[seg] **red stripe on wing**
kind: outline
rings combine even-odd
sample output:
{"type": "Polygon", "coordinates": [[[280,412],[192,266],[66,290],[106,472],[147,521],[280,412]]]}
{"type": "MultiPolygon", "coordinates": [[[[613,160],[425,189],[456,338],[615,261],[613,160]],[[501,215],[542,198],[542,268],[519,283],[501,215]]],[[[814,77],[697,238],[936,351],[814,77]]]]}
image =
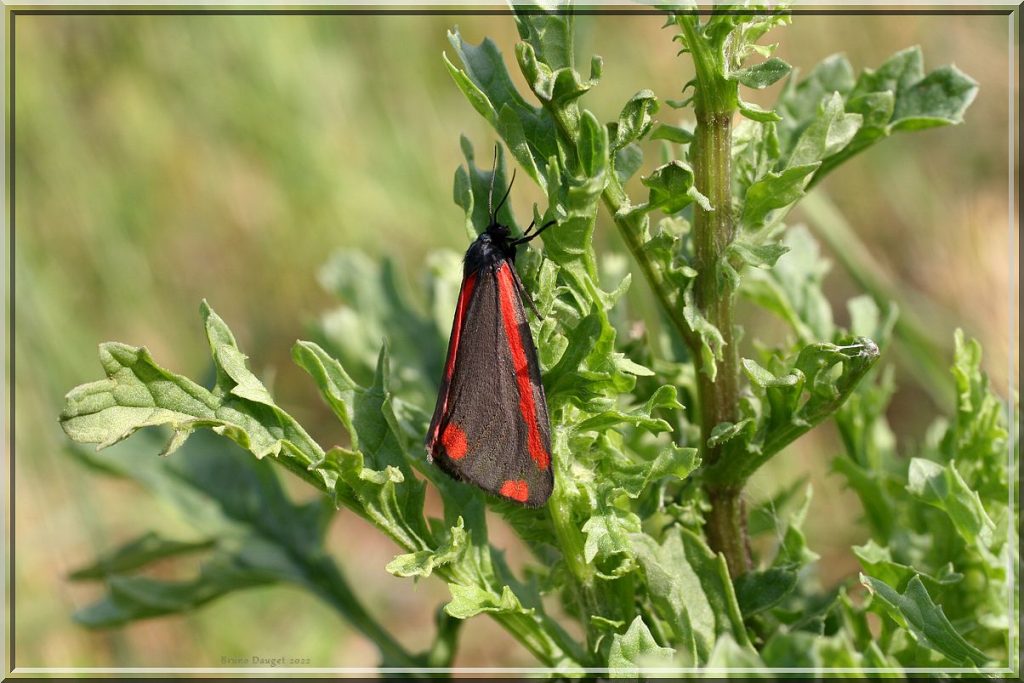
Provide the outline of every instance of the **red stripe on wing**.
{"type": "Polygon", "coordinates": [[[451,340],[449,346],[449,353],[445,367],[445,380],[450,380],[454,367],[456,356],[466,311],[476,285],[477,273],[472,273],[464,280],[458,299],[451,340]]]}
{"type": "Polygon", "coordinates": [[[545,470],[550,466],[550,456],[543,444],[537,422],[537,412],[526,353],[518,327],[517,304],[522,307],[518,299],[518,291],[514,283],[510,265],[504,261],[496,272],[498,285],[501,316],[511,352],[519,396],[519,410],[528,427],[528,451],[538,468],[545,470]]]}
{"type": "Polygon", "coordinates": [[[461,336],[467,310],[477,283],[477,273],[472,273],[463,280],[458,299],[443,377],[441,394],[432,423],[432,427],[428,446],[432,449],[439,436],[438,432],[440,428],[443,416],[447,413],[448,395],[448,390],[455,365],[461,336]]]}

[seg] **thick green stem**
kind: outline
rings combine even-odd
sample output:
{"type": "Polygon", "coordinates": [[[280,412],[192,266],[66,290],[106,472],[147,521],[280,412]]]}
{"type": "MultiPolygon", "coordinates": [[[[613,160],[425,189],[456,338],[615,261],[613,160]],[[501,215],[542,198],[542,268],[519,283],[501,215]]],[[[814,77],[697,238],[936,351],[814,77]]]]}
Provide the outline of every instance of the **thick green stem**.
{"type": "MultiPolygon", "coordinates": [[[[697,189],[709,199],[712,211],[696,206],[694,216],[694,247],[698,275],[694,284],[696,304],[704,317],[719,330],[723,341],[722,356],[712,377],[711,368],[701,367],[698,373],[698,389],[701,411],[701,430],[705,465],[715,467],[724,454],[721,446],[707,446],[713,430],[720,422],[738,422],[739,362],[733,331],[733,288],[720,274],[720,266],[734,235],[731,205],[731,112],[698,112],[692,155],[697,189]]],[[[710,547],[724,554],[731,574],[737,576],[747,571],[751,562],[747,550],[745,513],[741,500],[742,481],[724,485],[708,482],[706,486],[711,507],[705,526],[710,547]]]]}
{"type": "MultiPolygon", "coordinates": [[[[700,401],[703,460],[707,467],[729,468],[719,462],[723,455],[722,446],[708,446],[712,430],[722,422],[737,422],[740,370],[733,329],[734,289],[722,275],[720,265],[726,260],[726,251],[733,240],[735,229],[732,212],[732,177],[731,173],[732,117],[736,108],[735,83],[724,80],[717,54],[697,32],[696,17],[680,17],[678,22],[694,61],[697,78],[694,101],[697,122],[690,156],[695,175],[695,186],[709,201],[712,210],[694,205],[694,245],[697,276],[694,286],[695,302],[702,315],[719,330],[723,341],[722,355],[713,371],[698,360],[698,392],[700,401]]],[[[728,483],[705,482],[711,508],[705,524],[710,548],[724,554],[732,577],[749,570],[750,560],[747,545],[745,512],[742,503],[742,478],[728,483]]]]}

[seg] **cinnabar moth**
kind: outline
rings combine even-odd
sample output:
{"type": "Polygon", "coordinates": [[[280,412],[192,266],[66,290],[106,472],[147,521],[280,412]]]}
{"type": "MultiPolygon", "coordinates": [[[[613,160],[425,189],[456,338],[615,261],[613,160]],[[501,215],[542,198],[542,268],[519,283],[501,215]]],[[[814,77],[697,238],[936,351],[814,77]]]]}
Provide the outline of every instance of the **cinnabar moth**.
{"type": "Polygon", "coordinates": [[[523,298],[538,313],[515,268],[516,246],[529,242],[556,222],[551,221],[533,232],[535,222],[517,239],[512,238],[508,227],[497,222],[496,213],[508,198],[512,182],[496,209],[492,206],[494,170],[488,197],[489,225],[468,248],[439,394],[426,439],[427,456],[452,477],[469,482],[497,496],[530,507],[539,507],[547,501],[553,488],[549,416],[534,343],[522,302],[523,298]]]}

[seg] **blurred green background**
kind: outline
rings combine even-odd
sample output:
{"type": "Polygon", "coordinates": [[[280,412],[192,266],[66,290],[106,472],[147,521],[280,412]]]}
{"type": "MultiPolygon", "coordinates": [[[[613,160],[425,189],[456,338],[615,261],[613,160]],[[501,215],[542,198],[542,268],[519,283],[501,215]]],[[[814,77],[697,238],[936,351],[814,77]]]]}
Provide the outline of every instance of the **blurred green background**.
{"type": "MultiPolygon", "coordinates": [[[[71,584],[65,576],[100,552],[157,525],[173,529],[174,520],[131,484],[98,478],[70,459],[57,419],[66,390],[101,376],[95,345],[108,339],[146,346],[163,366],[199,379],[209,363],[197,305],[206,297],[233,329],[257,373],[272,380],[275,398],[327,446],[341,436],[306,376],[290,362],[289,349],[335,301],[318,286],[315,272],[337,247],[361,248],[375,258],[388,253],[413,283],[429,249],[466,247],[462,213],[450,197],[461,132],[487,157],[496,137],[453,86],[441,58],[452,25],[474,43],[490,35],[509,59],[517,36],[508,16],[9,16],[15,51],[15,270],[16,530],[16,666],[220,666],[222,657],[259,655],[309,658],[311,667],[375,665],[376,650],[313,598],[294,588],[257,589],[232,595],[190,615],[146,621],[116,631],[90,632],[72,623],[71,614],[99,596],[99,586],[71,584]]],[[[985,343],[986,366],[1004,395],[1010,356],[1017,367],[1017,344],[1009,340],[1010,310],[1016,310],[1016,231],[1009,232],[1008,147],[1011,19],[1005,16],[832,16],[802,16],[768,36],[783,58],[805,71],[831,52],[844,51],[856,69],[876,66],[897,49],[920,43],[929,69],[951,62],[980,82],[980,93],[963,126],[898,136],[846,164],[816,191],[829,194],[902,295],[916,293],[943,312],[926,320],[930,337],[945,347],[956,324],[985,343]]],[[[615,119],[622,104],[640,88],[651,88],[661,99],[676,98],[691,72],[660,18],[649,16],[579,17],[578,60],[604,56],[604,80],[583,102],[604,121],[615,119]]],[[[858,566],[848,546],[864,541],[857,501],[828,473],[828,460],[839,448],[832,427],[823,426],[800,441],[750,483],[750,498],[765,497],[804,472],[816,488],[807,530],[824,585],[855,575],[858,566]]],[[[371,609],[412,650],[427,645],[433,609],[448,597],[442,582],[397,580],[383,570],[397,549],[352,515],[340,512],[332,526],[329,546],[371,609]]],[[[532,665],[531,658],[485,617],[463,632],[457,666],[532,665]]],[[[941,398],[931,396],[903,371],[891,418],[906,453],[917,443],[941,398]]],[[[827,284],[841,322],[844,300],[859,290],[837,266],[827,284]]],[[[625,252],[606,215],[598,224],[598,249],[625,252]]],[[[511,201],[523,217],[540,193],[521,180],[511,201]]],[[[758,317],[746,336],[771,335],[771,321],[758,317]]],[[[631,294],[641,311],[648,291],[637,276],[631,294]]],[[[659,118],[675,124],[686,112],[664,108],[659,118]]],[[[509,533],[497,529],[494,539],[515,551],[509,533]]],[[[312,492],[289,480],[292,494],[302,499],[312,492]]],[[[755,97],[762,105],[773,102],[778,87],[755,97]]],[[[647,170],[657,162],[657,142],[649,147],[647,170]]]]}

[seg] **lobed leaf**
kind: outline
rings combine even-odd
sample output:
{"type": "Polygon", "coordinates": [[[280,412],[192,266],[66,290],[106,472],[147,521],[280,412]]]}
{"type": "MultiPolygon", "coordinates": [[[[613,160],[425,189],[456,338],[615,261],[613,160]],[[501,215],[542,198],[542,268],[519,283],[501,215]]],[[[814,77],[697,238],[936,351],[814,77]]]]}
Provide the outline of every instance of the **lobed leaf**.
{"type": "Polygon", "coordinates": [[[920,645],[936,651],[958,665],[985,665],[990,660],[985,654],[968,643],[953,627],[939,606],[933,602],[920,578],[916,576],[909,581],[905,590],[901,593],[882,581],[867,575],[860,574],[861,583],[870,591],[880,605],[882,613],[887,615],[909,631],[920,645]]]}

